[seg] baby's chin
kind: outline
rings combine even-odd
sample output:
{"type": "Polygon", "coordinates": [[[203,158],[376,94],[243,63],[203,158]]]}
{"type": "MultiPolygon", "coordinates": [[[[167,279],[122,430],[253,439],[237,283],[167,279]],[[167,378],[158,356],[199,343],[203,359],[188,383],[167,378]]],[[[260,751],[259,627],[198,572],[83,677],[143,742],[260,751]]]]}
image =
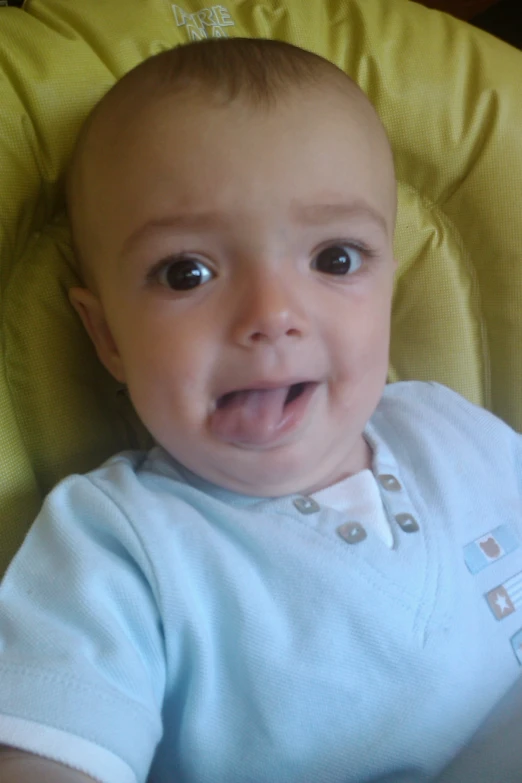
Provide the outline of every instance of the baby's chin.
{"type": "MultiPolygon", "coordinates": [[[[301,452],[297,449],[274,449],[261,452],[249,449],[230,448],[235,453],[223,454],[220,460],[195,463],[191,466],[181,460],[193,473],[219,487],[241,495],[257,497],[272,498],[294,495],[308,495],[332,485],[367,468],[371,469],[372,456],[370,447],[361,436],[349,454],[338,455],[337,459],[320,458],[319,453],[306,444],[301,452]]],[[[322,443],[324,451],[329,452],[322,443]]],[[[335,456],[330,452],[329,457],[335,456]]]]}

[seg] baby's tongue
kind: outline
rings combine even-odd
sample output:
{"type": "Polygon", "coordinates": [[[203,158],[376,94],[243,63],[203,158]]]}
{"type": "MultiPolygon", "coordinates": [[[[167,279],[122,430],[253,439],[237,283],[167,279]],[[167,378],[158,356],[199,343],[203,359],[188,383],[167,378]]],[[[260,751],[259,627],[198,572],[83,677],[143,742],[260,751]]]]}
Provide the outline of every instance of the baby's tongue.
{"type": "Polygon", "coordinates": [[[217,407],[211,418],[211,428],[214,435],[224,441],[256,445],[260,445],[270,441],[277,431],[283,420],[284,403],[290,387],[282,387],[273,389],[238,391],[223,401],[222,405],[217,407]]]}

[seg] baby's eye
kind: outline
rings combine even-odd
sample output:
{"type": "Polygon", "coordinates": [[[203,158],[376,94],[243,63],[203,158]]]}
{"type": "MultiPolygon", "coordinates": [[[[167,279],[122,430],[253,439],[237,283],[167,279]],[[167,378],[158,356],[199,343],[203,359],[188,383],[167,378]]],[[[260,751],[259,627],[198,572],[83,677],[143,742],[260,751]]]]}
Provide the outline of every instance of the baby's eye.
{"type": "Polygon", "coordinates": [[[190,290],[207,282],[214,276],[212,271],[201,261],[194,258],[183,258],[173,259],[164,263],[159,269],[156,274],[158,281],[163,285],[173,290],[180,291],[190,290]]]}
{"type": "Polygon", "coordinates": [[[362,266],[363,260],[364,250],[355,246],[349,245],[332,245],[319,252],[315,258],[312,266],[319,271],[327,274],[339,276],[354,272],[353,266],[359,264],[355,271],[362,266]]]}

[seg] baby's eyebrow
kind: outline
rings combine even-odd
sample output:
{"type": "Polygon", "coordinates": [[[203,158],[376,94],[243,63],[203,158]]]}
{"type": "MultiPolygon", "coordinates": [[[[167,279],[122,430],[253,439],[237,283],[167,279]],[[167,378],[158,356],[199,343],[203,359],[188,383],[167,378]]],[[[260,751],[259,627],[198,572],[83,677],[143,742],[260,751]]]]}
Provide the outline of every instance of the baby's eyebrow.
{"type": "Polygon", "coordinates": [[[137,229],[130,234],[123,242],[120,255],[125,255],[135,243],[142,241],[162,230],[179,231],[198,231],[216,229],[228,225],[229,221],[224,215],[218,212],[206,212],[204,213],[198,213],[174,214],[159,218],[155,218],[147,221],[137,229]]]}
{"type": "MultiPolygon", "coordinates": [[[[323,225],[343,219],[354,218],[366,218],[379,225],[387,236],[388,227],[384,216],[374,207],[364,200],[356,200],[348,203],[332,203],[306,204],[299,202],[293,202],[291,209],[291,217],[297,223],[307,225],[323,225]]],[[[133,245],[162,230],[179,231],[209,231],[229,226],[231,221],[230,217],[216,211],[211,212],[175,214],[149,220],[133,232],[124,240],[120,255],[124,256],[133,245]]]]}
{"type": "Polygon", "coordinates": [[[294,203],[292,211],[297,222],[307,224],[322,225],[339,220],[353,218],[368,218],[379,225],[386,235],[388,232],[388,226],[384,215],[366,201],[360,199],[345,203],[325,203],[309,205],[298,203],[294,203]]]}

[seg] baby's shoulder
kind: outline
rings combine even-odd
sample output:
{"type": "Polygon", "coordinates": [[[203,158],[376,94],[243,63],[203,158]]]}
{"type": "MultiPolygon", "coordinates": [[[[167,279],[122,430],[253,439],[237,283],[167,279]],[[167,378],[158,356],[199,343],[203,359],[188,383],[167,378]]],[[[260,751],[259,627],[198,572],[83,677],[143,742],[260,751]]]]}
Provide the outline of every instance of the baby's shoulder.
{"type": "Polygon", "coordinates": [[[522,436],[498,416],[469,400],[449,387],[437,382],[406,381],[388,385],[370,422],[396,456],[417,469],[421,465],[430,470],[454,469],[458,466],[466,465],[487,470],[490,475],[503,475],[518,476],[517,481],[522,484],[522,436]]]}
{"type": "Polygon", "coordinates": [[[119,552],[119,559],[137,566],[153,581],[162,560],[166,541],[170,541],[171,548],[186,546],[187,529],[191,527],[201,537],[213,518],[212,510],[203,499],[194,497],[199,493],[178,473],[175,463],[169,464],[168,455],[157,447],[150,451],[128,450],[117,453],[96,468],[85,473],[71,474],[58,483],[47,496],[32,528],[50,550],[61,541],[83,556],[100,560],[101,553],[119,552]]]}
{"type": "Polygon", "coordinates": [[[195,505],[190,495],[195,491],[189,486],[173,460],[169,461],[168,454],[156,446],[149,451],[137,450],[126,450],[113,455],[97,467],[86,472],[68,475],[59,482],[46,497],[39,517],[63,521],[72,526],[82,524],[84,528],[102,528],[120,536],[126,534],[127,530],[144,531],[143,519],[151,520],[174,519],[186,516],[187,510],[195,505]]]}
{"type": "Polygon", "coordinates": [[[85,473],[70,475],[59,484],[67,494],[80,496],[86,493],[93,495],[102,495],[114,501],[117,506],[131,508],[141,504],[143,498],[147,504],[155,496],[183,503],[186,495],[187,481],[182,468],[158,445],[148,451],[140,450],[126,450],[115,454],[103,462],[100,466],[85,473]]]}
{"type": "Polygon", "coordinates": [[[460,406],[483,409],[474,404],[461,394],[448,386],[439,382],[431,381],[408,380],[388,383],[385,387],[382,400],[406,400],[416,407],[431,406],[460,406]]]}
{"type": "Polygon", "coordinates": [[[453,389],[441,383],[433,381],[404,381],[386,385],[378,409],[382,414],[392,418],[413,420],[429,429],[435,429],[439,426],[447,427],[461,431],[470,428],[474,428],[479,424],[485,426],[489,432],[496,432],[504,436],[520,436],[502,419],[481,405],[474,403],[453,389]]]}

